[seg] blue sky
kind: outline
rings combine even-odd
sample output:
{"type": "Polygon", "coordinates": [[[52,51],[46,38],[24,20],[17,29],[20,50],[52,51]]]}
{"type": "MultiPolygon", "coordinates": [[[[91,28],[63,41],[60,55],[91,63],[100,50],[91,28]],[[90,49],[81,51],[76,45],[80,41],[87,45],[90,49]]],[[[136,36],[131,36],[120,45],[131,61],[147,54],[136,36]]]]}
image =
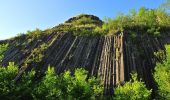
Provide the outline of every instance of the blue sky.
{"type": "Polygon", "coordinates": [[[69,18],[76,15],[83,13],[92,14],[97,16],[101,18],[102,20],[105,16],[110,17],[114,17],[119,12],[126,13],[131,9],[133,8],[137,10],[139,7],[144,6],[148,8],[155,8],[165,1],[166,0],[0,0],[0,40],[9,38],[15,36],[19,33],[23,33],[27,31],[28,30],[33,30],[36,28],[44,29],[52,27],[58,24],[63,22],[69,18]]]}

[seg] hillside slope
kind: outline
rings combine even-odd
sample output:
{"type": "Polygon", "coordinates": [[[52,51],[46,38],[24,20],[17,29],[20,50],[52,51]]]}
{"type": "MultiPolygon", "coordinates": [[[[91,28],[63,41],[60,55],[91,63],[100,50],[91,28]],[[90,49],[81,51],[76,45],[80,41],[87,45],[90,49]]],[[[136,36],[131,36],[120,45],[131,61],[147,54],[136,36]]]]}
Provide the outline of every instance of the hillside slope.
{"type": "MultiPolygon", "coordinates": [[[[0,44],[8,43],[9,47],[7,51],[4,52],[4,58],[2,61],[2,65],[4,66],[8,65],[8,62],[14,62],[20,66],[20,72],[15,80],[19,79],[24,71],[28,71],[33,68],[34,68],[41,72],[37,76],[46,71],[48,65],[55,67],[56,72],[59,73],[63,72],[66,70],[70,70],[72,73],[77,67],[82,67],[88,70],[90,75],[100,76],[101,79],[104,83],[105,90],[105,94],[113,94],[113,87],[117,84],[122,84],[130,79],[130,73],[135,70],[138,74],[145,82],[149,89],[150,88],[155,89],[154,81],[152,75],[153,69],[157,60],[159,60],[154,56],[154,52],[155,52],[161,49],[164,50],[164,44],[170,44],[170,34],[168,30],[161,30],[161,34],[163,34],[163,37],[153,37],[146,34],[138,33],[136,37],[133,40],[129,34],[129,31],[120,32],[107,35],[100,35],[90,36],[86,35],[84,36],[80,36],[74,35],[72,31],[63,31],[62,28],[66,28],[71,29],[72,26],[70,24],[74,23],[79,24],[84,24],[82,20],[81,23],[77,23],[76,21],[85,18],[85,20],[89,19],[92,20],[89,24],[95,25],[100,27],[102,25],[102,21],[97,17],[90,15],[82,15],[80,16],[71,18],[63,24],[60,25],[49,30],[41,31],[40,34],[24,34],[11,39],[0,41],[0,44]]],[[[91,30],[91,26],[90,28],[87,30],[91,30]]]]}

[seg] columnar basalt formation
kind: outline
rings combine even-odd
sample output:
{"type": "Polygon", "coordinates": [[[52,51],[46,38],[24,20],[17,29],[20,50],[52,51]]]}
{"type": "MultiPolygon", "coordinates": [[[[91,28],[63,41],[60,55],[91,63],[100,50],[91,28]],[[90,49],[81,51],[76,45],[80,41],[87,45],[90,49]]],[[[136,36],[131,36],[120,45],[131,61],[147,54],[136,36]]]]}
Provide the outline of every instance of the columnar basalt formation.
{"type": "Polygon", "coordinates": [[[164,49],[164,44],[170,43],[170,35],[167,30],[161,33],[166,37],[160,38],[155,38],[150,36],[146,34],[140,35],[142,34],[138,33],[137,34],[135,42],[130,38],[128,30],[124,32],[120,32],[116,34],[105,36],[75,36],[70,32],[52,32],[47,35],[43,35],[37,38],[32,38],[27,35],[23,35],[9,40],[1,41],[0,40],[0,44],[5,43],[9,43],[10,45],[8,49],[4,54],[5,56],[2,61],[2,65],[6,66],[10,62],[14,62],[20,66],[20,72],[16,78],[16,80],[21,76],[23,71],[28,71],[33,68],[34,68],[43,72],[47,69],[48,65],[55,67],[56,73],[61,73],[69,69],[72,73],[76,68],[82,67],[89,71],[89,75],[93,75],[101,78],[101,79],[104,84],[104,94],[113,94],[113,87],[118,84],[122,84],[130,79],[130,72],[136,71],[139,77],[143,79],[149,89],[150,88],[155,89],[154,81],[152,75],[153,69],[156,63],[156,59],[153,54],[160,49],[164,49]],[[44,43],[48,48],[41,48],[44,43]],[[38,56],[38,60],[34,59],[38,56]]]}

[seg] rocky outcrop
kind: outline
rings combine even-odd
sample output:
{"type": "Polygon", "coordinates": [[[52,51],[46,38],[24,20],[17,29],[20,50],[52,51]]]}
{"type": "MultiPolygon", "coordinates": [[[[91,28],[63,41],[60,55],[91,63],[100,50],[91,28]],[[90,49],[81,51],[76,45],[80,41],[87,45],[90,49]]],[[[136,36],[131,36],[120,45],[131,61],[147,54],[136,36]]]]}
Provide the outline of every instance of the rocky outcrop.
{"type": "MultiPolygon", "coordinates": [[[[54,31],[49,34],[42,35],[33,39],[30,35],[25,35],[19,36],[10,40],[0,41],[0,44],[5,43],[9,43],[9,48],[4,54],[4,58],[1,64],[5,66],[10,62],[14,62],[20,66],[20,71],[16,79],[17,81],[20,77],[24,71],[28,71],[33,68],[34,68],[42,72],[46,70],[49,65],[55,67],[56,73],[61,73],[68,69],[72,72],[77,68],[82,67],[89,71],[89,75],[93,75],[101,78],[105,88],[104,94],[113,94],[113,87],[118,84],[122,84],[130,79],[130,75],[133,71],[137,72],[139,77],[143,79],[146,84],[148,88],[156,89],[152,75],[155,64],[157,60],[154,55],[154,51],[155,52],[161,49],[164,50],[164,45],[170,42],[170,36],[169,31],[161,31],[162,37],[157,38],[147,35],[149,34],[137,33],[136,37],[132,39],[128,30],[122,33],[118,33],[113,35],[103,36],[75,36],[70,32],[60,32],[54,31]]],[[[75,18],[73,18],[67,21],[70,22],[75,18]]]]}
{"type": "Polygon", "coordinates": [[[147,35],[139,35],[135,38],[139,39],[135,42],[131,41],[133,40],[128,36],[128,33],[120,33],[116,35],[105,36],[85,37],[80,37],[74,36],[70,33],[58,33],[52,33],[47,36],[43,36],[38,39],[35,39],[30,42],[31,43],[21,44],[29,39],[22,40],[24,39],[17,39],[12,41],[9,49],[5,53],[5,57],[2,62],[3,65],[7,65],[8,63],[13,61],[21,67],[21,73],[34,67],[40,70],[45,71],[48,65],[55,67],[57,73],[65,72],[63,71],[67,70],[71,70],[73,72],[77,67],[82,67],[88,70],[90,75],[100,76],[100,77],[104,84],[105,88],[105,94],[109,94],[113,93],[113,87],[117,84],[122,84],[130,79],[130,74],[132,71],[136,71],[140,77],[144,80],[148,87],[155,88],[153,79],[152,74],[156,59],[154,57],[154,52],[160,49],[164,49],[164,44],[169,42],[167,36],[167,39],[156,38],[150,37],[147,35]],[[25,65],[25,61],[31,60],[32,51],[36,48],[40,49],[39,45],[46,43],[49,47],[42,52],[43,57],[40,62],[36,62],[33,60],[25,65]],[[18,43],[18,45],[15,44],[18,43]]]}
{"type": "Polygon", "coordinates": [[[74,22],[84,18],[88,18],[86,19],[90,20],[90,23],[86,20],[87,23],[90,24],[95,24],[101,26],[103,24],[102,20],[100,20],[97,16],[85,14],[81,14],[77,16],[71,18],[64,22],[67,23],[74,23],[74,22]]]}

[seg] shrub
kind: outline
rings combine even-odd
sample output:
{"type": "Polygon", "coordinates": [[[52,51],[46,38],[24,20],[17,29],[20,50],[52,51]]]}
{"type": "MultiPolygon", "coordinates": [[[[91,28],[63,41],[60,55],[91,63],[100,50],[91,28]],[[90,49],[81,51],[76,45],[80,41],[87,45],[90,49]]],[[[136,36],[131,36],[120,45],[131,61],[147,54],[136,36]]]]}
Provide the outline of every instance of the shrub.
{"type": "Polygon", "coordinates": [[[163,50],[159,50],[156,52],[154,52],[154,55],[158,60],[159,61],[165,60],[166,58],[165,54],[163,50]]]}
{"type": "Polygon", "coordinates": [[[37,62],[41,62],[44,56],[44,52],[48,47],[46,43],[44,43],[42,44],[36,48],[34,49],[33,50],[30,57],[25,63],[35,62],[39,63],[37,62]]]}
{"type": "Polygon", "coordinates": [[[83,18],[78,19],[73,22],[74,25],[79,25],[92,24],[94,23],[94,19],[93,21],[92,19],[88,17],[89,18],[85,17],[81,17],[83,18]]]}
{"type": "Polygon", "coordinates": [[[8,48],[9,45],[7,44],[1,44],[0,47],[0,63],[1,63],[4,57],[4,53],[8,48]]]}
{"type": "Polygon", "coordinates": [[[18,100],[22,100],[26,98],[30,100],[33,99],[32,94],[33,90],[35,87],[34,79],[35,77],[35,72],[36,71],[32,70],[28,72],[24,72],[20,80],[19,80],[15,83],[15,87],[12,93],[15,98],[14,99],[18,100]]]}
{"type": "Polygon", "coordinates": [[[31,31],[27,31],[27,33],[25,34],[27,34],[33,37],[33,38],[37,38],[42,35],[43,31],[37,28],[35,30],[31,31]]]}
{"type": "Polygon", "coordinates": [[[14,82],[14,80],[13,80],[17,74],[18,73],[18,69],[17,66],[14,65],[14,63],[10,62],[8,66],[6,68],[4,67],[0,67],[0,98],[3,99],[7,99],[11,98],[9,97],[15,87],[14,82]]]}
{"type": "Polygon", "coordinates": [[[58,77],[55,72],[54,68],[52,68],[49,66],[47,71],[46,71],[45,75],[42,80],[37,86],[34,90],[34,91],[33,95],[34,99],[40,99],[45,100],[43,99],[50,100],[57,99],[57,98],[59,99],[61,95],[61,91],[58,85],[59,84],[58,81],[59,83],[58,77]]]}
{"type": "Polygon", "coordinates": [[[127,82],[122,86],[119,85],[116,89],[115,87],[115,98],[113,99],[120,100],[148,100],[150,96],[151,92],[151,90],[147,90],[147,89],[144,83],[140,81],[137,80],[137,74],[132,74],[132,80],[131,80],[128,82],[127,82]]]}
{"type": "Polygon", "coordinates": [[[77,99],[75,100],[84,99],[93,99],[97,96],[101,95],[103,91],[103,89],[102,85],[101,85],[99,80],[94,77],[92,77],[88,78],[87,75],[87,71],[86,71],[83,69],[77,69],[72,77],[69,71],[67,71],[63,74],[57,75],[56,74],[53,68],[48,67],[48,69],[45,75],[45,76],[40,83],[39,83],[37,88],[35,88],[34,93],[34,98],[39,99],[67,99],[65,100],[72,99],[77,99]]]}
{"type": "Polygon", "coordinates": [[[87,75],[87,71],[85,71],[85,70],[81,68],[82,69],[76,69],[75,74],[74,72],[74,77],[72,78],[72,82],[73,86],[71,87],[73,87],[70,92],[71,96],[76,99],[80,100],[85,99],[85,100],[88,99],[93,99],[97,96],[101,95],[103,91],[103,88],[101,84],[100,83],[99,79],[97,79],[94,77],[92,77],[88,78],[87,75]]]}
{"type": "Polygon", "coordinates": [[[130,31],[129,30],[133,31],[138,30],[138,32],[142,32],[150,34],[151,36],[158,37],[160,36],[160,28],[166,27],[170,27],[170,18],[168,14],[162,10],[158,9],[146,9],[145,7],[141,7],[138,12],[133,11],[135,10],[130,10],[130,14],[125,15],[121,14],[120,13],[117,17],[110,19],[112,18],[105,18],[104,25],[103,23],[102,29],[107,31],[112,34],[118,32],[126,31],[126,30],[130,31]]]}
{"type": "Polygon", "coordinates": [[[14,81],[14,78],[17,76],[18,72],[18,66],[14,65],[13,61],[12,63],[11,61],[7,67],[0,67],[0,95],[1,99],[5,99],[6,100],[6,99],[10,100],[8,99],[17,100],[21,100],[25,98],[30,99],[32,99],[32,94],[31,94],[34,87],[33,83],[33,79],[35,74],[35,70],[34,72],[33,70],[27,73],[24,73],[22,77],[18,82],[14,81]]]}
{"type": "Polygon", "coordinates": [[[157,82],[158,86],[158,93],[160,97],[157,98],[164,100],[166,100],[164,99],[169,100],[170,98],[170,46],[168,45],[166,45],[166,60],[163,61],[163,63],[157,63],[155,69],[154,77],[156,82],[157,82]]]}

